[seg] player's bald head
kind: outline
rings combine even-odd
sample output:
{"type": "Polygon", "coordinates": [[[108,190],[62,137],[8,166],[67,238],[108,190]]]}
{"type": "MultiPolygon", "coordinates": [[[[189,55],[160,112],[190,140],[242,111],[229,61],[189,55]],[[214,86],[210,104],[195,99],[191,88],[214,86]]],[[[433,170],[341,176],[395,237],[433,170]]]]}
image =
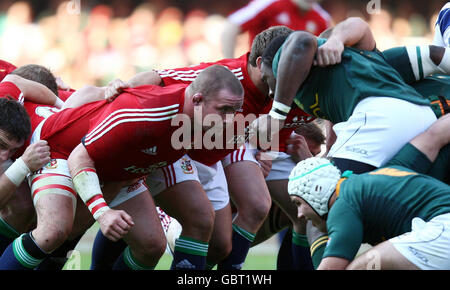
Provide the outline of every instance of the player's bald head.
{"type": "Polygon", "coordinates": [[[206,99],[212,98],[217,95],[219,91],[226,90],[235,96],[239,96],[243,97],[244,91],[241,83],[235,75],[229,69],[224,66],[220,65],[214,65],[205,69],[199,74],[191,85],[191,90],[193,94],[201,93],[206,99]]]}

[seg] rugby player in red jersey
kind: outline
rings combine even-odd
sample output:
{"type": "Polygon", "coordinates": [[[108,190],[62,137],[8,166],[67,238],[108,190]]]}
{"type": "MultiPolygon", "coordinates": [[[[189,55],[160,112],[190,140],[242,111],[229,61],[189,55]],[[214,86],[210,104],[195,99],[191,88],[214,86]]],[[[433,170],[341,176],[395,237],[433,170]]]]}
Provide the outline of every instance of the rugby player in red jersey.
{"type": "MultiPolygon", "coordinates": [[[[235,269],[241,267],[255,234],[263,222],[269,211],[271,204],[270,194],[265,181],[258,162],[255,158],[256,150],[245,148],[237,150],[236,145],[232,144],[231,149],[193,149],[188,155],[194,159],[200,176],[201,182],[214,206],[216,217],[215,227],[208,255],[208,262],[210,267],[219,263],[219,269],[235,269]],[[230,190],[230,194],[237,209],[238,214],[233,223],[233,231],[230,231],[232,216],[228,193],[228,185],[230,190]],[[218,263],[229,256],[228,260],[218,263]],[[222,170],[222,158],[225,166],[222,170]]],[[[265,113],[271,106],[272,101],[267,86],[262,82],[259,70],[259,58],[268,42],[278,35],[288,34],[292,31],[286,27],[279,26],[271,28],[260,34],[252,47],[252,51],[236,59],[226,59],[211,63],[205,63],[195,66],[176,69],[144,72],[137,75],[126,83],[118,81],[117,85],[113,85],[109,93],[113,97],[121,86],[135,86],[143,84],[150,84],[169,85],[179,83],[190,84],[203,69],[215,64],[220,64],[228,67],[241,82],[245,90],[243,110],[237,114],[245,117],[251,114],[265,113]]],[[[153,174],[148,178],[158,180],[162,186],[156,187],[149,186],[153,195],[160,193],[175,195],[187,190],[182,181],[192,179],[194,175],[185,173],[180,166],[174,166],[169,169],[161,169],[157,175],[153,174]]],[[[286,150],[286,141],[290,139],[293,130],[303,123],[314,119],[299,109],[295,109],[288,117],[285,127],[281,130],[279,147],[273,150],[286,150]]],[[[235,135],[233,141],[243,144],[244,136],[235,135]]],[[[286,168],[283,176],[287,179],[291,168],[286,168]]],[[[103,239],[99,235],[96,243],[103,239]]],[[[101,263],[94,263],[102,269],[101,263]]],[[[286,161],[284,156],[279,161],[286,161]]],[[[191,219],[196,219],[193,214],[191,219]]],[[[292,168],[296,164],[292,162],[292,168]]],[[[287,186],[285,192],[287,197],[287,186]]]]}
{"type": "MultiPolygon", "coordinates": [[[[92,219],[86,219],[86,213],[90,212],[99,223],[104,235],[113,240],[124,238],[129,244],[116,265],[116,269],[144,269],[154,267],[165,249],[165,240],[153,201],[149,194],[140,194],[125,197],[118,207],[128,211],[111,209],[107,204],[115,195],[103,195],[99,180],[106,182],[126,182],[143,177],[156,169],[176,161],[186,153],[184,148],[176,149],[171,145],[172,133],[181,126],[173,126],[171,120],[183,113],[189,118],[183,120],[193,123],[194,109],[202,107],[204,115],[217,114],[221,116],[223,111],[232,113],[242,107],[243,95],[242,86],[235,76],[223,66],[214,66],[204,71],[191,85],[179,85],[162,88],[158,86],[146,86],[127,90],[113,102],[102,101],[64,110],[49,117],[33,134],[34,139],[46,139],[51,147],[54,161],[34,174],[30,179],[33,197],[38,217],[37,227],[32,231],[19,237],[9,246],[0,259],[0,269],[32,269],[68,238],[70,234],[75,235],[87,229],[92,223],[92,219]],[[75,208],[77,196],[87,205],[75,208]]],[[[195,240],[206,249],[212,230],[214,213],[209,201],[199,185],[196,193],[186,192],[177,197],[187,211],[198,211],[200,219],[205,219],[204,226],[187,239],[195,240]]],[[[181,262],[188,259],[192,267],[201,268],[205,265],[205,255],[181,255],[181,262]]]]}
{"type": "Polygon", "coordinates": [[[234,12],[228,16],[228,22],[224,30],[222,37],[222,50],[225,58],[229,58],[234,57],[234,53],[237,36],[243,32],[249,32],[250,46],[257,34],[271,27],[281,25],[288,27],[294,30],[304,30],[316,35],[318,35],[330,26],[331,22],[331,16],[319,5],[317,0],[253,0],[243,7],[234,12]]]}

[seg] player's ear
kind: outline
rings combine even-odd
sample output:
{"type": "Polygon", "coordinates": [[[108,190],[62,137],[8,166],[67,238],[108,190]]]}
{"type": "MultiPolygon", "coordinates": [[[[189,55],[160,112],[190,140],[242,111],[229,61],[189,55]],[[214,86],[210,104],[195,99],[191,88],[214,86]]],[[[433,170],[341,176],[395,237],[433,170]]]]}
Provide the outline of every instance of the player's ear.
{"type": "Polygon", "coordinates": [[[258,58],[257,56],[256,63],[256,64],[259,70],[261,70],[262,58],[260,55],[258,58]]]}
{"type": "Polygon", "coordinates": [[[192,99],[193,103],[195,106],[200,105],[203,100],[203,95],[201,93],[197,93],[195,94],[194,94],[192,99]]]}

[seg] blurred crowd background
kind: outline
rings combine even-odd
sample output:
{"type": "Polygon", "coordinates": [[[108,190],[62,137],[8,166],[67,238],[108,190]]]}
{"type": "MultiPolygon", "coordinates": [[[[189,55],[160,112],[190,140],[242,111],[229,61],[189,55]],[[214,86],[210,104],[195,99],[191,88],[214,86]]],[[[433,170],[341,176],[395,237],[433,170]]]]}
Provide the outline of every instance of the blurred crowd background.
{"type": "MultiPolygon", "coordinates": [[[[115,78],[128,79],[136,73],[153,68],[167,68],[180,67],[207,61],[214,61],[223,58],[221,50],[221,33],[226,22],[227,15],[247,4],[249,0],[230,0],[222,1],[200,0],[98,1],[77,0],[67,1],[54,0],[46,1],[15,1],[1,0],[0,5],[0,58],[18,66],[33,63],[47,66],[75,90],[86,84],[104,85],[115,78]]],[[[368,13],[366,8],[369,1],[322,0],[321,5],[331,16],[334,24],[350,16],[360,16],[367,20],[370,24],[380,49],[401,45],[430,43],[434,33],[434,25],[439,10],[448,1],[426,0],[402,0],[398,1],[380,0],[381,10],[374,14],[368,13]]],[[[243,34],[238,38],[236,57],[248,51],[248,36],[243,34]]]]}

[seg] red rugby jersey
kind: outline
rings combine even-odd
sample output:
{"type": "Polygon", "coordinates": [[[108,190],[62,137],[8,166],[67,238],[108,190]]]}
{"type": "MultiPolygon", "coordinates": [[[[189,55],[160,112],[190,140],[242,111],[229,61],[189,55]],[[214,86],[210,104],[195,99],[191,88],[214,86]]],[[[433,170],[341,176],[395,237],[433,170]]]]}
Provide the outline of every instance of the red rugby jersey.
{"type": "Polygon", "coordinates": [[[228,16],[229,21],[240,26],[241,30],[249,32],[250,44],[258,33],[272,26],[284,25],[294,30],[305,30],[317,36],[331,25],[331,16],[317,3],[313,4],[311,9],[307,11],[301,9],[291,0],[253,0],[243,7],[228,16]]]}
{"type": "MultiPolygon", "coordinates": [[[[255,86],[248,73],[247,67],[249,52],[238,58],[232,59],[225,59],[214,62],[202,63],[198,65],[194,66],[157,71],[165,85],[180,83],[189,84],[194,81],[195,77],[204,69],[212,65],[218,64],[225,66],[231,70],[241,82],[244,89],[244,101],[242,111],[237,113],[246,116],[253,114],[257,117],[261,114],[267,114],[270,110],[273,101],[269,97],[265,95],[255,86]]],[[[299,124],[304,121],[313,121],[312,117],[296,106],[294,106],[291,110],[285,122],[284,128],[280,131],[279,148],[271,148],[274,150],[286,151],[285,141],[299,124]]],[[[193,149],[188,154],[194,159],[207,165],[211,165],[223,159],[228,154],[235,150],[234,149],[224,150],[218,149],[203,151],[207,149],[193,149]]]]}
{"type": "Polygon", "coordinates": [[[16,69],[16,68],[17,67],[12,64],[3,60],[0,60],[0,81],[4,79],[6,75],[7,75],[12,72],[12,71],[16,69]]]}
{"type": "Polygon", "coordinates": [[[73,149],[82,142],[95,164],[99,177],[105,181],[117,181],[133,179],[146,175],[161,167],[168,165],[179,159],[187,152],[183,149],[174,149],[171,143],[172,133],[181,127],[171,125],[172,119],[183,110],[185,85],[176,85],[167,87],[151,86],[144,86],[127,89],[112,102],[101,101],[87,104],[77,108],[66,109],[49,117],[42,128],[41,139],[48,140],[52,153],[52,158],[60,158],[67,159],[73,149]]]}
{"type": "MultiPolygon", "coordinates": [[[[31,124],[31,131],[32,133],[39,123],[46,117],[58,111],[58,109],[52,106],[41,105],[26,101],[24,99],[23,95],[20,90],[16,85],[11,82],[0,82],[0,97],[10,97],[16,100],[22,104],[26,110],[30,118],[31,124]]],[[[21,156],[30,143],[31,135],[24,143],[24,145],[19,149],[18,149],[13,158],[17,158],[21,156]]]]}

